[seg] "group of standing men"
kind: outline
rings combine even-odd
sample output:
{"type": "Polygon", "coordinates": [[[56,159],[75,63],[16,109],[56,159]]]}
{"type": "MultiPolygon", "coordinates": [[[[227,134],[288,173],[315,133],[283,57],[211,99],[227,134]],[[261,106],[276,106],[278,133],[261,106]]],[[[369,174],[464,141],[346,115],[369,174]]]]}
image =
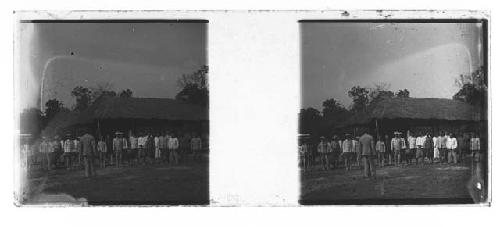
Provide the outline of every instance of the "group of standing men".
{"type": "MultiPolygon", "coordinates": [[[[41,155],[41,166],[43,170],[50,170],[62,163],[66,169],[80,169],[83,162],[85,170],[85,175],[90,176],[95,175],[94,162],[97,162],[102,169],[109,165],[120,167],[126,162],[131,166],[158,163],[178,164],[180,160],[185,159],[188,154],[192,154],[194,161],[201,161],[203,149],[201,135],[194,133],[186,133],[182,138],[177,138],[175,133],[171,133],[165,132],[154,135],[149,132],[140,133],[137,137],[131,131],[128,138],[124,137],[124,133],[117,131],[114,138],[110,136],[101,136],[97,142],[88,130],[84,130],[84,134],[79,137],[72,137],[69,133],[64,140],[60,140],[56,135],[53,140],[43,137],[38,149],[41,155]]],[[[33,158],[40,157],[32,154],[33,158]]]]}
{"type": "Polygon", "coordinates": [[[467,151],[471,152],[474,158],[481,157],[480,140],[477,133],[465,133],[457,138],[453,133],[443,132],[433,137],[428,133],[421,132],[417,133],[407,132],[407,138],[403,137],[401,132],[395,131],[393,139],[387,135],[378,137],[376,142],[371,135],[365,132],[358,138],[346,133],[344,141],[335,134],[329,142],[325,137],[320,137],[320,143],[314,148],[304,140],[300,142],[299,146],[300,162],[301,167],[305,170],[311,169],[318,155],[322,170],[334,169],[343,163],[346,170],[351,170],[353,165],[361,166],[361,161],[365,171],[365,177],[374,176],[375,170],[375,163],[382,167],[386,165],[386,159],[389,165],[403,166],[403,160],[406,165],[410,165],[414,159],[415,163],[423,165],[426,163],[457,163],[464,160],[467,151]]]}

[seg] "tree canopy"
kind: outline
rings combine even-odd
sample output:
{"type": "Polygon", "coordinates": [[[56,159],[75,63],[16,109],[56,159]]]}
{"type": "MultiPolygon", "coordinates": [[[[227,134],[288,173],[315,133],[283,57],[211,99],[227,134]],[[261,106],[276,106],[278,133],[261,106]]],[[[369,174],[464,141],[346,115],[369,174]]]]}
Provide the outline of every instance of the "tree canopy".
{"type": "Polygon", "coordinates": [[[195,104],[206,106],[208,105],[209,98],[208,93],[208,66],[204,65],[198,70],[190,74],[186,74],[182,75],[178,82],[178,86],[183,89],[176,95],[176,99],[184,101],[195,104]]]}

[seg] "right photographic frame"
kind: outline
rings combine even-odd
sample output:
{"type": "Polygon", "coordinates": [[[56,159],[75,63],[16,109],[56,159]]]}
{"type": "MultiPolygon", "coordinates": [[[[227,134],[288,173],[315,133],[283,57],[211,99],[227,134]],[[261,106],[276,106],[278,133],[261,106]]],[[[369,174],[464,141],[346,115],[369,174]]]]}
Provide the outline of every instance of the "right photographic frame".
{"type": "Polygon", "coordinates": [[[439,204],[488,204],[490,200],[489,184],[490,154],[489,127],[488,18],[452,19],[388,19],[300,20],[301,100],[299,116],[298,161],[300,172],[300,205],[416,205],[439,204]]]}

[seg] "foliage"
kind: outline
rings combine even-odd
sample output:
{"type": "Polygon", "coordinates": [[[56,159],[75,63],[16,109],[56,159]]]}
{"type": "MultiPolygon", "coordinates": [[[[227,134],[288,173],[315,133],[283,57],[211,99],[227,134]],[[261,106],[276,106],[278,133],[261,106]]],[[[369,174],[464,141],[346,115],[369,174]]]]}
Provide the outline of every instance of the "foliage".
{"type": "Polygon", "coordinates": [[[485,75],[484,67],[482,66],[470,74],[460,75],[455,81],[456,86],[460,88],[458,92],[454,94],[453,99],[461,101],[477,106],[483,107],[487,105],[487,81],[485,75]]]}
{"type": "Polygon", "coordinates": [[[81,86],[77,86],[72,90],[71,95],[76,98],[76,103],[73,109],[74,110],[80,112],[86,109],[91,104],[92,100],[92,91],[88,88],[81,86]]]}
{"type": "Polygon", "coordinates": [[[396,97],[401,98],[409,98],[410,96],[410,92],[406,89],[402,89],[404,90],[400,90],[396,93],[396,97]]]}
{"type": "Polygon", "coordinates": [[[394,92],[389,90],[389,84],[385,83],[381,83],[379,84],[375,84],[374,87],[369,89],[370,90],[368,95],[370,100],[369,99],[369,104],[370,106],[383,99],[388,98],[392,98],[396,95],[395,94],[394,92]]]}
{"type": "Polygon", "coordinates": [[[122,90],[119,94],[119,97],[122,98],[130,98],[134,95],[133,94],[132,90],[128,89],[124,89],[126,90],[122,90]]]}
{"type": "Polygon", "coordinates": [[[300,133],[305,134],[316,134],[318,129],[320,126],[322,122],[322,117],[319,110],[310,107],[310,108],[305,109],[301,109],[299,115],[299,129],[300,133]]]}
{"type": "Polygon", "coordinates": [[[208,66],[204,65],[198,70],[190,74],[182,75],[178,81],[178,85],[183,89],[176,95],[176,99],[199,105],[207,106],[209,101],[208,92],[208,66]]]}
{"type": "Polygon", "coordinates": [[[367,88],[362,87],[358,86],[354,86],[348,92],[348,96],[353,99],[353,103],[350,110],[356,113],[366,111],[367,106],[369,103],[369,98],[368,96],[369,92],[367,88]]]}
{"type": "Polygon", "coordinates": [[[63,103],[56,99],[49,99],[45,104],[45,121],[47,122],[51,120],[55,115],[62,110],[64,106],[63,103]]]}

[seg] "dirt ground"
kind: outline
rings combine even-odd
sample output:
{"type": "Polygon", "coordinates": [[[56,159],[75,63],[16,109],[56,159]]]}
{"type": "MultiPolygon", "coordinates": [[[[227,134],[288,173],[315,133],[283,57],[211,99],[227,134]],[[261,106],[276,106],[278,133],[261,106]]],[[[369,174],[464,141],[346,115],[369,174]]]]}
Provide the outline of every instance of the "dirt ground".
{"type": "Polygon", "coordinates": [[[317,169],[301,173],[302,184],[301,193],[301,204],[441,204],[474,203],[468,189],[468,185],[471,179],[471,162],[467,161],[462,164],[435,164],[423,166],[412,165],[405,167],[400,167],[388,166],[381,168],[377,168],[377,180],[363,178],[363,172],[359,167],[347,172],[343,169],[337,169],[328,171],[324,171],[317,169]]]}
{"type": "Polygon", "coordinates": [[[181,204],[188,205],[201,205],[209,203],[208,160],[203,163],[196,163],[180,164],[176,166],[171,166],[159,164],[148,166],[115,168],[111,167],[97,169],[97,176],[85,179],[83,170],[74,170],[68,171],[63,169],[53,170],[49,172],[36,172],[31,174],[28,181],[29,192],[25,204],[50,204],[69,203],[83,205],[173,205],[181,204]]]}

